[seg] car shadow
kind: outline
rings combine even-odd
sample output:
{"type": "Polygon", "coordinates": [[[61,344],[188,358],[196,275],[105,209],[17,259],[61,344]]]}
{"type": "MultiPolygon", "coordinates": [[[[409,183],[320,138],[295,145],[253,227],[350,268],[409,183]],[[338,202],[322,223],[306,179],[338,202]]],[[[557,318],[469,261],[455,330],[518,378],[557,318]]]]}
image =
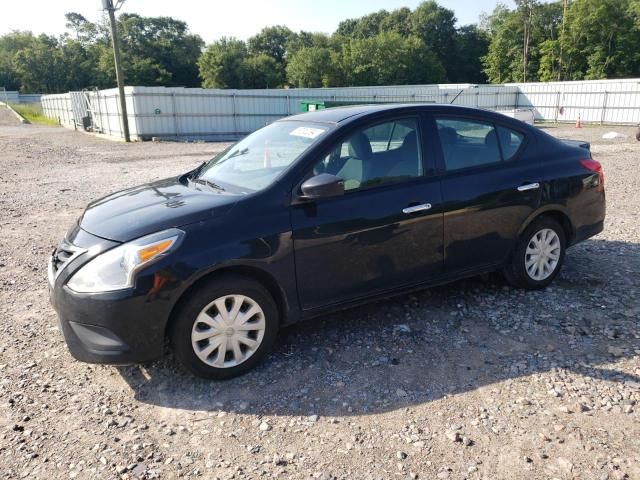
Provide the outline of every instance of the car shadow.
{"type": "Polygon", "coordinates": [[[587,377],[625,384],[635,389],[640,388],[640,377],[620,370],[615,364],[635,355],[640,347],[638,328],[640,321],[640,244],[595,239],[584,242],[569,250],[563,270],[552,286],[543,291],[527,292],[510,288],[498,274],[466,280],[332,314],[284,329],[275,349],[256,369],[241,377],[219,383],[195,378],[179,369],[171,357],[142,367],[119,367],[118,372],[133,390],[138,401],[163,407],[204,412],[238,412],[263,415],[312,415],[335,416],[368,414],[404,408],[498,383],[555,369],[565,369],[587,377]]]}

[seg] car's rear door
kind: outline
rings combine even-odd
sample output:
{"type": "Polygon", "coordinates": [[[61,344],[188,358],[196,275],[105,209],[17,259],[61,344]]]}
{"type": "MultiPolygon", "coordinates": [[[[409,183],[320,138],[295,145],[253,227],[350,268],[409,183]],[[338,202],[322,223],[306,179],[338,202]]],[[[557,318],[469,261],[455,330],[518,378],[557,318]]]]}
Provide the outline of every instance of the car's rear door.
{"type": "Polygon", "coordinates": [[[349,132],[319,159],[309,174],[329,173],[341,176],[345,181],[345,195],[292,205],[291,214],[295,253],[297,285],[301,304],[304,309],[311,309],[366,297],[396,288],[423,282],[442,273],[443,266],[442,245],[442,206],[439,180],[433,176],[433,143],[423,141],[426,127],[420,115],[382,119],[349,132]]]}
{"type": "Polygon", "coordinates": [[[532,147],[525,131],[477,116],[433,114],[441,146],[439,164],[441,170],[444,219],[445,273],[454,275],[498,265],[505,261],[514,246],[519,228],[540,204],[540,165],[533,156],[526,154],[532,147]]]}

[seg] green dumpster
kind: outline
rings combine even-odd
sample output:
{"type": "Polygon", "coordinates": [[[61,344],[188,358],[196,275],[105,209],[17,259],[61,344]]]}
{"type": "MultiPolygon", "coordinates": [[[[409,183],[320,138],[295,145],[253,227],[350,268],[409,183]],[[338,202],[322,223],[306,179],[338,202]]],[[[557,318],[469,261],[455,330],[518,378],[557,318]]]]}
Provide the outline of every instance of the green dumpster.
{"type": "Polygon", "coordinates": [[[305,100],[300,102],[300,112],[306,112],[320,110],[330,108],[343,106],[360,105],[367,105],[385,103],[383,102],[357,101],[348,101],[344,100],[340,101],[333,100],[333,101],[305,100]]]}
{"type": "Polygon", "coordinates": [[[302,101],[300,104],[300,111],[303,112],[307,112],[311,111],[322,110],[326,108],[325,102],[323,101],[315,101],[311,100],[313,101],[302,101]]]}

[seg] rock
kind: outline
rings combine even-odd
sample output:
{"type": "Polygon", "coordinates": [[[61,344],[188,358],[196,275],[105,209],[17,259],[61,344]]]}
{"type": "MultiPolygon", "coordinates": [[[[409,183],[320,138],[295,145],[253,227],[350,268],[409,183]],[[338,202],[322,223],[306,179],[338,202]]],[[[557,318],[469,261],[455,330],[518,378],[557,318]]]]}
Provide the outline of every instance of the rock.
{"type": "Polygon", "coordinates": [[[407,397],[407,392],[404,390],[399,388],[399,389],[396,390],[396,395],[399,397],[404,398],[402,397],[407,397]]]}
{"type": "Polygon", "coordinates": [[[608,140],[620,139],[624,139],[627,138],[627,135],[619,132],[614,131],[610,131],[602,135],[602,138],[608,140]]]}
{"type": "Polygon", "coordinates": [[[472,441],[471,439],[465,436],[462,437],[462,442],[464,446],[471,446],[473,442],[472,441]]]}
{"type": "Polygon", "coordinates": [[[404,324],[398,324],[393,326],[393,332],[394,334],[399,333],[411,333],[411,329],[408,325],[404,324]]]}
{"type": "Polygon", "coordinates": [[[609,346],[608,349],[608,353],[609,353],[615,357],[620,357],[624,356],[625,352],[625,349],[620,347],[613,346],[609,346]]]}
{"type": "Polygon", "coordinates": [[[573,471],[574,465],[567,459],[563,457],[561,457],[557,459],[557,463],[559,467],[562,472],[568,475],[569,474],[573,471]]]}
{"type": "Polygon", "coordinates": [[[578,402],[574,405],[573,410],[576,412],[581,413],[586,412],[590,410],[588,406],[580,402],[578,402]]]}
{"type": "Polygon", "coordinates": [[[445,435],[449,440],[453,442],[457,442],[461,441],[461,437],[459,433],[451,430],[447,430],[445,433],[445,435]]]}
{"type": "Polygon", "coordinates": [[[272,429],[272,426],[266,422],[262,421],[259,426],[259,430],[264,432],[269,431],[272,429]]]}
{"type": "Polygon", "coordinates": [[[397,458],[402,460],[407,458],[407,454],[405,452],[399,451],[396,454],[396,456],[397,458]]]}

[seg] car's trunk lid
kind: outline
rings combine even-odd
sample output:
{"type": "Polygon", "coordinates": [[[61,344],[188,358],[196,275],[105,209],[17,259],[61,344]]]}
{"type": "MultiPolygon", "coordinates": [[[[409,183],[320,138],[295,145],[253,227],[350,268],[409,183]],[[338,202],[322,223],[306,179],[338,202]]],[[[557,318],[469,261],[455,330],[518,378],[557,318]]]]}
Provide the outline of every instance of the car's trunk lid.
{"type": "Polygon", "coordinates": [[[565,144],[566,144],[571,146],[583,148],[589,151],[590,151],[590,143],[586,141],[580,140],[565,139],[561,139],[559,140],[565,144]]]}

